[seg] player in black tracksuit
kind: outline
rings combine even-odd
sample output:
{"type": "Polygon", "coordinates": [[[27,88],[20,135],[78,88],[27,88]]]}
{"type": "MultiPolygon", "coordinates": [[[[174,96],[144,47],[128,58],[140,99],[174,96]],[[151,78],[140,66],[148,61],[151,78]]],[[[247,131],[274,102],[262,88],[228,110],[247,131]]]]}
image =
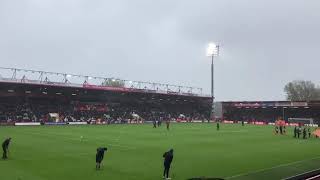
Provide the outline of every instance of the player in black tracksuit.
{"type": "Polygon", "coordinates": [[[279,132],[279,127],[277,125],[275,128],[275,133],[278,134],[279,132]]]}
{"type": "Polygon", "coordinates": [[[281,126],[279,127],[280,133],[281,134],[283,134],[283,126],[281,126]]]}
{"type": "Polygon", "coordinates": [[[164,167],[163,178],[169,179],[169,172],[172,160],[173,160],[173,149],[168,150],[170,151],[164,153],[163,155],[164,161],[164,167]]]}
{"type": "Polygon", "coordinates": [[[300,137],[301,132],[302,130],[300,126],[297,130],[297,135],[299,139],[300,137]]]}
{"type": "Polygon", "coordinates": [[[306,128],[303,128],[303,139],[304,139],[308,138],[307,137],[306,138],[307,134],[306,128]]]}
{"type": "Polygon", "coordinates": [[[153,128],[156,128],[157,127],[157,123],[156,120],[153,120],[153,128]]]}
{"type": "Polygon", "coordinates": [[[309,126],[308,131],[309,139],[311,136],[311,130],[309,126]]]}
{"type": "Polygon", "coordinates": [[[7,155],[10,142],[11,142],[11,138],[8,138],[2,143],[3,155],[2,159],[7,159],[8,158],[7,155]]]}
{"type": "Polygon", "coordinates": [[[297,133],[298,130],[296,126],[295,125],[294,132],[294,138],[298,137],[297,136],[297,134],[298,132],[297,133]]]}
{"type": "Polygon", "coordinates": [[[101,163],[104,157],[104,152],[107,151],[107,148],[103,148],[99,147],[101,148],[97,148],[96,159],[96,170],[100,169],[101,163]]]}
{"type": "Polygon", "coordinates": [[[170,121],[169,118],[166,122],[166,125],[168,131],[170,128],[170,121]]]}

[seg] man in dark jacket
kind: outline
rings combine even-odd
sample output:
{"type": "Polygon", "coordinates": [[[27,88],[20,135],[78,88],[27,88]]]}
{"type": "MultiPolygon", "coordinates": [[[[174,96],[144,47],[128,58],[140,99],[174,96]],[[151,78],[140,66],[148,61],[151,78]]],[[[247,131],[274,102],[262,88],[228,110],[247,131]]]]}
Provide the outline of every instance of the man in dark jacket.
{"type": "Polygon", "coordinates": [[[307,136],[307,132],[305,126],[303,129],[303,139],[304,139],[308,138],[305,136],[307,136]]]}
{"type": "Polygon", "coordinates": [[[297,136],[297,126],[295,126],[294,131],[294,138],[298,137],[297,136]]]}
{"type": "Polygon", "coordinates": [[[2,144],[3,153],[3,157],[1,158],[6,159],[9,158],[7,156],[9,145],[11,141],[11,138],[9,138],[5,139],[5,140],[2,144]]]}
{"type": "Polygon", "coordinates": [[[169,172],[172,160],[173,160],[173,149],[168,150],[170,151],[164,153],[163,155],[164,161],[164,167],[163,178],[170,179],[169,176],[169,172]]]}
{"type": "Polygon", "coordinates": [[[297,132],[297,137],[300,138],[300,134],[302,133],[302,128],[300,127],[298,127],[297,132]]]}
{"type": "Polygon", "coordinates": [[[159,128],[161,126],[161,122],[162,123],[160,118],[158,118],[158,124],[157,124],[159,128]]]}
{"type": "Polygon", "coordinates": [[[169,118],[166,122],[166,125],[168,131],[170,128],[170,120],[169,118]]]}
{"type": "Polygon", "coordinates": [[[101,148],[97,148],[96,159],[96,170],[99,170],[101,166],[101,163],[104,157],[104,152],[107,151],[107,148],[103,147],[105,148],[99,147],[101,148]]]}
{"type": "Polygon", "coordinates": [[[156,120],[153,120],[153,128],[156,128],[157,127],[157,123],[156,120]]]}
{"type": "Polygon", "coordinates": [[[311,131],[310,127],[308,127],[308,131],[309,139],[311,136],[311,131]]]}

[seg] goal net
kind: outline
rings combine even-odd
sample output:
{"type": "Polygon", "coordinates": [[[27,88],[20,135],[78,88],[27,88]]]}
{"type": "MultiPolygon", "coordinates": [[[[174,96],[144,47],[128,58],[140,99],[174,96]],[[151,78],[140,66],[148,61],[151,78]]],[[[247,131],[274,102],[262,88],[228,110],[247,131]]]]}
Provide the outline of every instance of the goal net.
{"type": "Polygon", "coordinates": [[[311,118],[288,118],[288,122],[291,124],[299,124],[308,125],[306,124],[312,125],[314,124],[314,120],[311,118]]]}

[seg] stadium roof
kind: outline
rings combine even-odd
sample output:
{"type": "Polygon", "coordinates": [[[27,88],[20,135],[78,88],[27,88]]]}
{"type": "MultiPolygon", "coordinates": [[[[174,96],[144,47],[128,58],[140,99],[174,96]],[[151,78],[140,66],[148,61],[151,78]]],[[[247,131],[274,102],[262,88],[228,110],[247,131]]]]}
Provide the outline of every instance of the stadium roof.
{"type": "Polygon", "coordinates": [[[0,83],[9,83],[22,84],[39,85],[61,87],[68,87],[89,89],[98,90],[110,91],[123,92],[138,92],[145,93],[168,94],[186,96],[190,96],[211,97],[202,93],[202,88],[182,86],[168,84],[164,84],[151,82],[133,81],[114,78],[99,77],[84,75],[80,75],[64,73],[55,72],[51,72],[32,70],[25,69],[11,68],[0,67],[0,83]]]}
{"type": "Polygon", "coordinates": [[[320,101],[308,101],[310,102],[304,101],[225,101],[220,103],[228,106],[240,108],[243,107],[303,107],[308,108],[309,106],[313,107],[315,106],[319,106],[320,108],[320,101]]]}

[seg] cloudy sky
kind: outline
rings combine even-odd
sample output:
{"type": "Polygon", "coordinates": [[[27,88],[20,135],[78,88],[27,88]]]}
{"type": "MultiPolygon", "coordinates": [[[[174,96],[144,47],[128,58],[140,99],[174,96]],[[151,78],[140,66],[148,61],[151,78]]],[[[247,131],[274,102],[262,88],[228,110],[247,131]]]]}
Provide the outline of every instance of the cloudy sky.
{"type": "Polygon", "coordinates": [[[215,90],[217,100],[279,100],[286,99],[282,89],[287,82],[297,79],[311,80],[320,85],[320,58],[320,0],[314,0],[136,0],[0,0],[0,66],[85,74],[96,76],[116,77],[126,79],[167,83],[190,86],[202,87],[206,93],[210,94],[210,60],[206,55],[205,51],[207,43],[211,41],[218,42],[221,46],[221,55],[215,62],[215,90]]]}

